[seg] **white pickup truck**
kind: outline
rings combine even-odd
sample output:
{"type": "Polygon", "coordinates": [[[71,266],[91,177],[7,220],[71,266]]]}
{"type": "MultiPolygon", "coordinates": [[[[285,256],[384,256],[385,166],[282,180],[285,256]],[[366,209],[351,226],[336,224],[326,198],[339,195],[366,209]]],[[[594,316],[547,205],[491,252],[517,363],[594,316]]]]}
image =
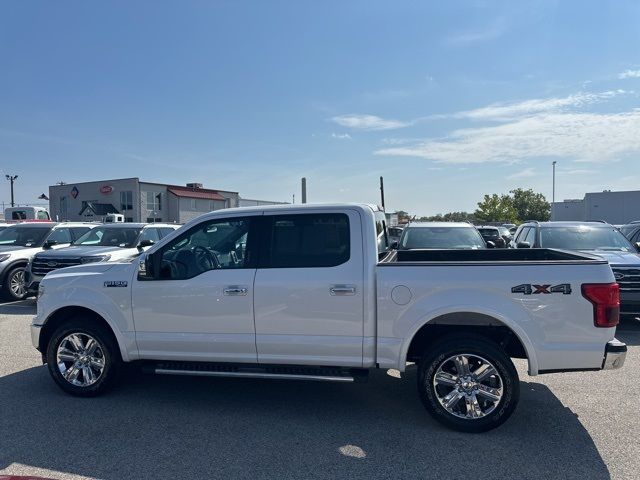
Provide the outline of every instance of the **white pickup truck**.
{"type": "Polygon", "coordinates": [[[227,209],[200,216],[169,235],[135,260],[70,267],[50,272],[40,284],[37,314],[31,325],[32,339],[58,386],[72,394],[91,397],[113,385],[123,362],[138,362],[156,374],[323,380],[349,382],[363,379],[372,368],[404,370],[409,362],[418,364],[418,393],[427,410],[439,421],[458,430],[476,432],[494,428],[510,417],[519,399],[519,379],[511,358],[527,358],[529,374],[620,368],[624,362],[627,346],[613,338],[618,320],[619,292],[609,265],[597,257],[552,249],[389,251],[383,212],[369,205],[294,205],[227,209]]]}

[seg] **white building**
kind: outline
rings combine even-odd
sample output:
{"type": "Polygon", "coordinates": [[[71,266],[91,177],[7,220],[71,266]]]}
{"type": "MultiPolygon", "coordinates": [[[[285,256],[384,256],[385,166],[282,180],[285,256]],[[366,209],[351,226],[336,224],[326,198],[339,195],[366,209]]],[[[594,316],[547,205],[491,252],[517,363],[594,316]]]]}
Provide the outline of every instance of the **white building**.
{"type": "Polygon", "coordinates": [[[579,221],[602,220],[612,224],[624,224],[636,220],[640,220],[640,191],[626,191],[614,192],[606,190],[602,192],[587,193],[582,200],[578,199],[566,200],[552,204],[551,219],[555,221],[579,221]]]}
{"type": "Polygon", "coordinates": [[[138,178],[126,178],[49,186],[49,197],[51,218],[55,220],[81,221],[94,220],[103,221],[105,216],[110,213],[122,213],[127,222],[171,222],[184,223],[201,214],[215,210],[239,206],[239,192],[208,189],[197,183],[189,183],[183,186],[140,181],[138,178]]]}

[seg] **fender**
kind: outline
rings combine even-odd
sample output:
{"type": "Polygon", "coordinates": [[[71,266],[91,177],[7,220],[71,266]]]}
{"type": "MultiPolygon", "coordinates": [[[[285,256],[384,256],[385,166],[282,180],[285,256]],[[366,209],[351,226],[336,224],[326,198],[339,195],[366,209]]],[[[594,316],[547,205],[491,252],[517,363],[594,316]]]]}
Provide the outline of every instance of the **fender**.
{"type": "Polygon", "coordinates": [[[398,337],[403,338],[398,357],[398,367],[404,366],[410,344],[416,334],[424,325],[432,323],[442,316],[449,314],[480,314],[493,318],[513,331],[525,348],[529,364],[529,375],[536,375],[538,371],[538,360],[536,352],[535,343],[523,327],[521,323],[527,323],[528,328],[533,329],[535,334],[538,329],[525,308],[514,303],[502,295],[488,294],[486,290],[480,295],[478,291],[463,289],[451,289],[422,297],[402,314],[394,326],[394,332],[398,337]]]}
{"type": "Polygon", "coordinates": [[[34,319],[34,323],[43,325],[55,313],[63,308],[78,307],[93,311],[105,320],[115,335],[124,361],[136,360],[138,356],[131,304],[131,285],[124,288],[105,288],[105,282],[117,282],[125,280],[131,281],[131,275],[133,268],[128,265],[123,265],[119,268],[114,268],[114,264],[97,264],[91,268],[84,267],[70,267],[48,274],[43,281],[45,292],[38,301],[38,318],[34,319]]]}
{"type": "Polygon", "coordinates": [[[59,311],[65,308],[81,308],[92,311],[98,315],[106,322],[116,338],[121,355],[124,362],[129,362],[138,359],[138,351],[135,339],[135,332],[122,332],[117,325],[105,310],[94,304],[87,304],[79,305],[78,303],[68,302],[60,305],[46,317],[42,324],[44,326],[48,320],[52,317],[59,311]]]}

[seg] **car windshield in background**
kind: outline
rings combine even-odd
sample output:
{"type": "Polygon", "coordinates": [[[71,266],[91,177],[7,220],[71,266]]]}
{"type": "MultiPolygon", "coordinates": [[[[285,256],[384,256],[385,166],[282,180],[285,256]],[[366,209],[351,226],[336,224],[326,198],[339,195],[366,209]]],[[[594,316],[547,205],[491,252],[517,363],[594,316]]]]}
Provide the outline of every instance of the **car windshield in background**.
{"type": "Polygon", "coordinates": [[[13,226],[0,230],[0,246],[11,246],[34,247],[40,246],[43,244],[46,237],[51,230],[51,227],[29,227],[13,226]]]}
{"type": "Polygon", "coordinates": [[[497,227],[500,233],[500,235],[506,236],[510,236],[511,235],[508,229],[509,228],[503,227],[497,227]]]}
{"type": "Polygon", "coordinates": [[[544,248],[551,248],[577,250],[623,251],[628,252],[635,251],[630,242],[617,229],[610,227],[604,227],[576,226],[574,227],[562,227],[542,228],[540,245],[544,248]]]}
{"type": "Polygon", "coordinates": [[[126,248],[131,248],[135,247],[142,228],[120,228],[97,227],[86,233],[74,242],[73,245],[92,246],[108,246],[126,248]]]}
{"type": "Polygon", "coordinates": [[[401,249],[474,249],[485,248],[485,243],[481,236],[474,228],[460,227],[415,227],[405,229],[400,246],[401,249]]]}

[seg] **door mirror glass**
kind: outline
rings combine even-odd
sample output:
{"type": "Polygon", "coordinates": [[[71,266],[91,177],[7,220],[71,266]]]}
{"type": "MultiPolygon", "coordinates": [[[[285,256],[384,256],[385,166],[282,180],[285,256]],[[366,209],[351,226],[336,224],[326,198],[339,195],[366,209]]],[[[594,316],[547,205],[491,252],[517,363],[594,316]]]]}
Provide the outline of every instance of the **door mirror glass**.
{"type": "Polygon", "coordinates": [[[517,243],[517,248],[531,248],[531,246],[529,242],[526,242],[522,241],[517,243]]]}
{"type": "Polygon", "coordinates": [[[486,241],[486,245],[488,249],[489,248],[492,249],[496,247],[496,244],[492,241],[486,241]]]}
{"type": "Polygon", "coordinates": [[[640,252],[640,242],[636,242],[635,245],[637,251],[640,252]]]}

